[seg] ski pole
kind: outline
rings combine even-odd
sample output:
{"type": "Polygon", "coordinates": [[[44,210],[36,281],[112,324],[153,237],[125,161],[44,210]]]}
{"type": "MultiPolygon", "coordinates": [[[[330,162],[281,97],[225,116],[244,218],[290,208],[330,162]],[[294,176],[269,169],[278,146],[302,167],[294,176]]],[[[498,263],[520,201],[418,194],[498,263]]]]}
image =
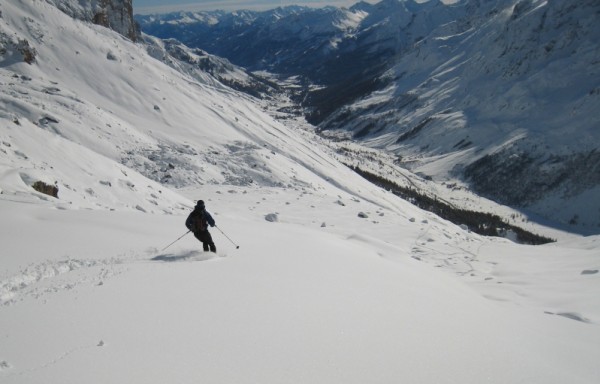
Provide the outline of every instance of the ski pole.
{"type": "Polygon", "coordinates": [[[238,245],[229,238],[218,226],[214,226],[233,244],[235,247],[236,245],[236,249],[239,249],[239,245],[238,245]]]}
{"type": "Polygon", "coordinates": [[[192,231],[190,230],[188,230],[185,234],[181,236],[177,239],[171,243],[161,250],[161,252],[165,250],[176,242],[178,241],[192,231]]]}

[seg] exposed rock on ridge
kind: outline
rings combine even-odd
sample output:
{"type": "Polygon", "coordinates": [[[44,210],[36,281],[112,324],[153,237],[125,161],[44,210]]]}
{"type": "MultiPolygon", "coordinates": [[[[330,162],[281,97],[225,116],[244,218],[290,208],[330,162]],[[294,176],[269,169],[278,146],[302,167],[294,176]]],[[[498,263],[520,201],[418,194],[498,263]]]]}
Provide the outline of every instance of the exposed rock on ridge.
{"type": "Polygon", "coordinates": [[[132,4],[133,0],[46,0],[50,3],[54,4],[64,12],[73,17],[109,28],[117,32],[133,41],[137,41],[140,36],[139,30],[133,18],[133,8],[132,4]]]}

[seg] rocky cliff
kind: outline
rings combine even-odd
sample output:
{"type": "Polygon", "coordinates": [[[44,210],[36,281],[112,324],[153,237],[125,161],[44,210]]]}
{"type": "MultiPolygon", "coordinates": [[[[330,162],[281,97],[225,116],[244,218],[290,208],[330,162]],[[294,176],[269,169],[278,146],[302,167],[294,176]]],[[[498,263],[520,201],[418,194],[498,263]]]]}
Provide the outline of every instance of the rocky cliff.
{"type": "Polygon", "coordinates": [[[133,0],[46,0],[55,5],[64,12],[73,17],[82,20],[91,22],[109,28],[134,41],[138,40],[140,34],[133,17],[133,8],[132,4],[133,0]]]}

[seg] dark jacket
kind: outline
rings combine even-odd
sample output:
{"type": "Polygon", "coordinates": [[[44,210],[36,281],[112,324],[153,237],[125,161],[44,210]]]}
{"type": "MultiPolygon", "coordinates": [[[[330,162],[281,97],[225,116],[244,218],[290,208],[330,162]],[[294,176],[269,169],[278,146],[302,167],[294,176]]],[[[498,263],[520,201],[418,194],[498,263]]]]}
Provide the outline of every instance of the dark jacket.
{"type": "Polygon", "coordinates": [[[196,207],[190,214],[186,220],[185,224],[188,229],[194,233],[207,230],[209,224],[212,228],[216,225],[214,220],[210,214],[204,209],[196,207]]]}

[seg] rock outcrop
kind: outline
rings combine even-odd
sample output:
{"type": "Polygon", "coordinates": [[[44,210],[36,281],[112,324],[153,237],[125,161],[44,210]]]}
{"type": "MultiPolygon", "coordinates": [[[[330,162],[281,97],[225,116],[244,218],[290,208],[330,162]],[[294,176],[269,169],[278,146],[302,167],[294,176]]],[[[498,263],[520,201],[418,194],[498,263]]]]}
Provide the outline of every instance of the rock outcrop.
{"type": "Polygon", "coordinates": [[[133,41],[137,41],[140,36],[140,32],[133,18],[133,11],[132,0],[46,0],[55,5],[64,12],[75,18],[103,26],[111,29],[128,38],[133,41]]]}

